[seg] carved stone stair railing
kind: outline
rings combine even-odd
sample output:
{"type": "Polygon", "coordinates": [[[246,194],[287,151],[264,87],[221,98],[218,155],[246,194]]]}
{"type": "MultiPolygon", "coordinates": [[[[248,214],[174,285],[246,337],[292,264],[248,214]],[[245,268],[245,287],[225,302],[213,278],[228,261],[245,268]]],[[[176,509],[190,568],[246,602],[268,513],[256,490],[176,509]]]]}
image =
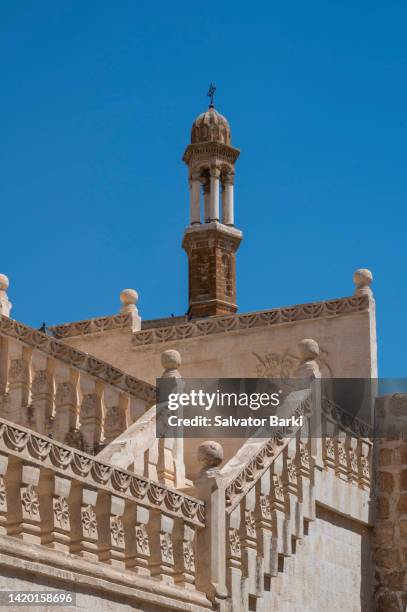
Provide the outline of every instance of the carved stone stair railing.
{"type": "Polygon", "coordinates": [[[0,419],[0,551],[21,557],[34,556],[43,563],[92,576],[101,576],[113,585],[117,582],[169,597],[178,604],[179,609],[205,609],[211,606],[203,593],[199,593],[196,586],[196,550],[197,534],[205,525],[205,510],[203,502],[180,492],[100,461],[89,455],[61,444],[21,426],[0,419]],[[185,607],[185,601],[193,602],[196,607],[185,607]]]}
{"type": "MultiPolygon", "coordinates": [[[[292,413],[297,416],[304,415],[304,426],[292,430],[288,435],[282,430],[271,439],[265,440],[258,437],[249,439],[234,458],[220,470],[214,467],[222,461],[221,447],[216,443],[207,441],[202,460],[204,467],[195,485],[198,494],[206,503],[206,527],[198,535],[198,578],[201,589],[205,588],[214,604],[221,610],[237,612],[252,610],[265,612],[276,609],[273,605],[273,581],[284,568],[284,560],[297,552],[297,543],[305,537],[315,516],[316,506],[322,490],[322,502],[333,505],[337,502],[329,498],[333,480],[342,486],[346,498],[369,494],[372,442],[367,436],[366,427],[336,406],[332,410],[332,403],[326,400],[321,403],[318,381],[314,381],[311,389],[291,394],[292,413]],[[239,454],[243,461],[239,467],[239,454]]],[[[347,508],[337,507],[338,512],[346,512],[347,508]]]]}
{"type": "Polygon", "coordinates": [[[90,355],[77,350],[43,333],[4,316],[0,316],[0,415],[14,422],[51,436],[55,439],[92,453],[111,441],[155,403],[155,387],[131,376],[112,366],[90,355]]]}

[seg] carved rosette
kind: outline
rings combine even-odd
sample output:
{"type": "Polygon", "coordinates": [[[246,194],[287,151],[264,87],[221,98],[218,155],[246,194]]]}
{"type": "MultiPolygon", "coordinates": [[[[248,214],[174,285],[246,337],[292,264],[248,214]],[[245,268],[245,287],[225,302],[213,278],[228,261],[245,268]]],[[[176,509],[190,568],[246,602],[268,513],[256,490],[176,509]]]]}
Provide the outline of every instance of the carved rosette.
{"type": "Polygon", "coordinates": [[[58,496],[53,498],[53,507],[55,526],[67,532],[70,528],[70,518],[69,505],[66,499],[62,496],[58,496]]]}
{"type": "Polygon", "coordinates": [[[245,531],[247,536],[251,538],[256,538],[256,522],[252,511],[250,510],[245,510],[245,531]]]}
{"type": "Polygon", "coordinates": [[[284,489],[283,483],[281,475],[277,474],[273,474],[271,486],[271,496],[273,509],[276,508],[280,508],[280,509],[284,507],[285,500],[284,489]]]}
{"type": "Polygon", "coordinates": [[[125,541],[124,538],[124,528],[122,518],[115,515],[110,517],[110,526],[111,538],[114,545],[118,548],[123,549],[125,541]]]}
{"type": "Polygon", "coordinates": [[[22,514],[24,519],[35,520],[39,520],[39,501],[36,489],[33,485],[29,485],[21,490],[22,514]]]}
{"type": "Polygon", "coordinates": [[[162,559],[166,564],[173,565],[174,561],[173,550],[173,546],[171,536],[169,533],[163,532],[165,533],[160,533],[160,542],[162,557],[162,559]]]}
{"type": "Polygon", "coordinates": [[[135,530],[135,536],[137,553],[144,556],[148,557],[150,554],[149,541],[146,526],[143,524],[139,525],[136,525],[135,530]]]}
{"type": "Polygon", "coordinates": [[[270,499],[268,495],[260,495],[259,502],[260,500],[260,508],[261,518],[268,521],[271,520],[271,512],[270,499]]]}
{"type": "Polygon", "coordinates": [[[0,477],[0,512],[7,512],[7,506],[6,491],[3,477],[0,477]]]}
{"type": "Polygon", "coordinates": [[[81,521],[83,533],[84,537],[94,540],[97,538],[97,520],[96,515],[94,509],[92,505],[88,505],[81,508],[81,521]]]}
{"type": "Polygon", "coordinates": [[[183,549],[184,565],[186,570],[191,573],[195,573],[195,554],[193,544],[191,541],[183,541],[183,549]]]}
{"type": "Polygon", "coordinates": [[[230,555],[233,557],[240,558],[241,556],[241,542],[239,532],[237,529],[229,529],[229,541],[230,555]]]}

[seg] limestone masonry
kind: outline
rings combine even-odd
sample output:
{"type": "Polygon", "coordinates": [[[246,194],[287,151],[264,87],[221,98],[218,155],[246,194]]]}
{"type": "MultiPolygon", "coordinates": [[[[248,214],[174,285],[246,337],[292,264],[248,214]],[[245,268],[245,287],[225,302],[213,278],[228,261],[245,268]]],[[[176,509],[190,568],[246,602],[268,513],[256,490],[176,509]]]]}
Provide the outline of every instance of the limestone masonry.
{"type": "MultiPolygon", "coordinates": [[[[63,590],[76,593],[76,610],[130,611],[309,612],[405,612],[407,604],[407,395],[399,394],[376,398],[377,360],[375,305],[371,271],[361,268],[354,273],[351,295],[335,299],[237,314],[237,251],[244,235],[234,224],[234,175],[240,151],[232,146],[230,124],[212,105],[194,121],[183,159],[188,168],[190,215],[182,243],[188,259],[189,291],[187,314],[168,319],[142,320],[137,290],[123,289],[119,313],[36,330],[12,318],[8,277],[0,274],[0,572],[1,590],[63,590]],[[182,378],[272,378],[305,380],[305,387],[288,393],[278,410],[290,419],[290,430],[281,427],[273,437],[227,438],[221,440],[157,437],[156,379],[162,377],[176,387],[182,378]],[[333,379],[367,379],[369,394],[352,396],[352,408],[366,407],[370,420],[362,420],[349,413],[347,400],[337,396],[333,379]],[[373,436],[374,412],[385,436],[373,436]]],[[[31,609],[52,611],[60,608],[49,604],[31,609]]]]}

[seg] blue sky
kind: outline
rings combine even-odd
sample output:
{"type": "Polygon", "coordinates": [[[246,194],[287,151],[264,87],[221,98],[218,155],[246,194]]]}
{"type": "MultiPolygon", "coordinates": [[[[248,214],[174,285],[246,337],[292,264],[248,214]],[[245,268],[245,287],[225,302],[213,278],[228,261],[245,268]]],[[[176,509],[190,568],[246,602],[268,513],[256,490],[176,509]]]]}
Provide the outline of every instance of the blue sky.
{"type": "Polygon", "coordinates": [[[381,376],[405,376],[406,232],[407,39],[405,33],[407,6],[402,2],[243,2],[199,3],[195,2],[15,1],[4,0],[0,6],[1,141],[0,154],[1,251],[0,270],[10,277],[14,317],[31,325],[52,324],[118,312],[120,289],[134,286],[140,293],[139,311],[144,319],[183,313],[187,310],[187,258],[181,248],[183,230],[188,221],[187,171],[181,160],[193,118],[207,107],[206,91],[211,80],[217,85],[216,106],[231,122],[233,144],[242,150],[237,166],[235,206],[237,225],[245,234],[237,259],[238,301],[241,312],[349,295],[353,292],[352,273],[358,266],[372,269],[378,312],[379,362],[381,376]]]}

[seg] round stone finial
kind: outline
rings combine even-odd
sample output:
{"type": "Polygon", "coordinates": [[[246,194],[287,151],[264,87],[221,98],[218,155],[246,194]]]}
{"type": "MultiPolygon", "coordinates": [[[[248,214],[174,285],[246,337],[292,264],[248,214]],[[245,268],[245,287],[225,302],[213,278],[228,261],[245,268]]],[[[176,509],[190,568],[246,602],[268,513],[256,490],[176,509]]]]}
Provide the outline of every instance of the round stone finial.
{"type": "Polygon", "coordinates": [[[199,445],[198,450],[198,459],[199,463],[201,463],[204,470],[206,469],[218,467],[222,463],[224,456],[222,445],[215,441],[205,441],[199,445]]]}
{"type": "Polygon", "coordinates": [[[162,367],[166,370],[177,370],[181,364],[181,358],[180,354],[177,350],[169,349],[162,353],[161,358],[162,367]]]}
{"type": "Polygon", "coordinates": [[[356,290],[355,293],[360,294],[370,294],[371,292],[370,286],[373,280],[373,276],[372,272],[368,269],[359,269],[354,272],[353,277],[354,282],[356,286],[356,290]]]}
{"type": "Polygon", "coordinates": [[[7,276],[3,274],[0,274],[0,290],[7,291],[7,290],[9,287],[9,280],[7,276]]]}
{"type": "Polygon", "coordinates": [[[314,360],[319,356],[319,345],[315,340],[311,339],[303,339],[298,343],[298,347],[300,352],[301,357],[303,361],[314,360]]]}
{"type": "Polygon", "coordinates": [[[121,291],[120,295],[120,299],[123,305],[126,306],[132,305],[136,305],[139,297],[137,291],[133,289],[125,289],[121,291]]]}

